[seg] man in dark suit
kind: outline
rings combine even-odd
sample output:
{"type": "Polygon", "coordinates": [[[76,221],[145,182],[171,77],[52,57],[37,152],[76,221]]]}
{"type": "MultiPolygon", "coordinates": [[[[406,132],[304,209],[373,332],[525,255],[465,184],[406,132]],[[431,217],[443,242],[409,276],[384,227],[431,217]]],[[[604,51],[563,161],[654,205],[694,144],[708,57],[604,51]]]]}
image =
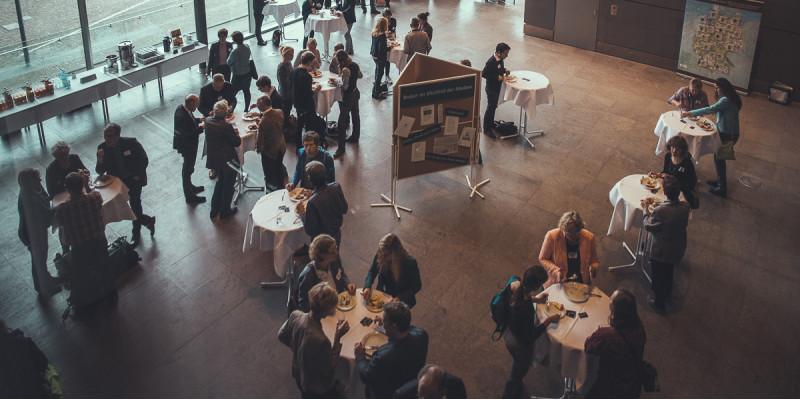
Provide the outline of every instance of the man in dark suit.
{"type": "Polygon", "coordinates": [[[215,104],[221,100],[225,100],[231,108],[231,111],[236,105],[236,92],[231,83],[227,82],[222,74],[215,74],[213,77],[211,82],[202,87],[200,92],[198,109],[203,116],[210,116],[215,104]]]}
{"type": "Polygon", "coordinates": [[[465,386],[461,378],[446,372],[439,366],[432,364],[427,364],[420,370],[417,378],[405,384],[395,391],[393,398],[416,398],[433,399],[437,398],[460,399],[467,399],[465,386]]]}
{"type": "Polygon", "coordinates": [[[647,298],[648,302],[658,313],[666,313],[665,303],[670,300],[673,287],[673,272],[674,264],[680,261],[684,254],[687,244],[687,237],[686,230],[688,223],[690,208],[688,203],[679,200],[680,192],[680,185],[677,179],[671,176],[664,176],[663,181],[663,187],[667,200],[650,212],[648,205],[642,199],[642,207],[644,211],[644,227],[651,236],[650,258],[653,276],[651,285],[654,295],[647,298]]]}
{"type": "Polygon", "coordinates": [[[230,68],[227,64],[227,59],[232,50],[233,44],[227,41],[228,31],[224,28],[218,29],[218,35],[219,41],[211,44],[209,52],[209,57],[206,69],[206,76],[221,74],[223,75],[224,80],[229,82],[231,78],[231,72],[230,68]]]}
{"type": "Polygon", "coordinates": [[[151,238],[154,234],[156,218],[143,213],[141,197],[143,187],[147,185],[147,176],[146,169],[149,162],[147,154],[137,139],[121,137],[121,125],[114,123],[109,123],[104,130],[104,142],[98,145],[97,156],[96,172],[100,174],[107,174],[118,177],[129,189],[128,193],[130,206],[136,217],[133,222],[132,243],[135,247],[140,241],[140,235],[142,224],[151,232],[151,238]]]}
{"type": "Polygon", "coordinates": [[[264,8],[266,4],[265,0],[252,0],[253,8],[253,14],[255,22],[255,35],[257,39],[257,43],[260,47],[266,45],[266,43],[262,37],[262,24],[265,17],[263,13],[264,8]]]}
{"type": "MultiPolygon", "coordinates": [[[[316,113],[316,103],[314,97],[314,93],[322,89],[320,85],[312,87],[312,78],[309,72],[313,69],[312,63],[316,56],[311,52],[305,52],[301,57],[301,65],[293,69],[291,76],[294,104],[297,114],[297,122],[295,135],[297,152],[303,147],[302,140],[302,134],[304,126],[310,130],[315,130],[315,126],[321,118],[316,113]]],[[[320,143],[325,143],[324,132],[318,132],[320,135],[320,143]]]]}
{"type": "Polygon", "coordinates": [[[507,58],[510,51],[510,46],[502,42],[497,44],[495,53],[488,59],[482,72],[482,76],[486,81],[485,89],[487,101],[487,107],[484,115],[483,124],[483,133],[492,138],[496,138],[492,126],[494,121],[496,109],[498,105],[500,91],[504,77],[508,72],[504,66],[504,59],[507,58]]]}
{"type": "MultiPolygon", "coordinates": [[[[268,76],[264,75],[259,77],[256,81],[256,85],[258,90],[263,93],[269,96],[272,108],[282,110],[283,103],[283,99],[278,91],[275,87],[271,85],[271,80],[268,76]]],[[[255,104],[250,107],[255,109],[256,105],[255,104]]]]}
{"type": "Polygon", "coordinates": [[[207,163],[207,167],[217,171],[217,180],[212,197],[210,217],[214,218],[218,216],[222,219],[228,218],[237,212],[237,207],[230,208],[237,176],[236,171],[229,166],[227,162],[239,163],[237,151],[237,147],[241,144],[241,139],[238,133],[225,118],[229,109],[226,100],[221,100],[214,105],[214,117],[206,120],[207,163]]]}
{"type": "Polygon", "coordinates": [[[206,201],[205,197],[196,195],[204,190],[204,186],[194,186],[191,181],[191,177],[194,170],[196,160],[199,141],[199,136],[203,131],[202,123],[206,117],[196,118],[193,113],[197,108],[199,104],[199,99],[196,95],[192,94],[185,98],[185,102],[176,109],[174,115],[174,127],[173,148],[177,150],[183,157],[182,177],[182,183],[185,199],[187,203],[203,203],[206,201]]]}

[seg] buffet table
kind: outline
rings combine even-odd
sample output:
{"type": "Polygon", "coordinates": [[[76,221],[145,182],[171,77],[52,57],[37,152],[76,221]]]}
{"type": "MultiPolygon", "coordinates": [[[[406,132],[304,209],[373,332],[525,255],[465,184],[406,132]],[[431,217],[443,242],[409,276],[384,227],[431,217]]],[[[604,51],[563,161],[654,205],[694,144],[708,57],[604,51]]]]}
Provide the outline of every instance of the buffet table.
{"type": "Polygon", "coordinates": [[[37,126],[40,143],[46,147],[43,121],[77,109],[98,101],[102,101],[103,113],[106,121],[110,120],[106,99],[132,87],[139,86],[155,79],[159,81],[159,93],[163,99],[162,77],[207,61],[208,49],[206,45],[198,42],[195,48],[176,54],[168,53],[163,60],[116,73],[105,73],[100,67],[78,74],[78,79],[72,80],[70,89],[60,88],[55,90],[55,95],[38,98],[34,101],[0,112],[0,134],[6,134],[33,125],[37,126]],[[96,75],[96,79],[84,83],[80,83],[80,78],[92,75],[96,75]]]}

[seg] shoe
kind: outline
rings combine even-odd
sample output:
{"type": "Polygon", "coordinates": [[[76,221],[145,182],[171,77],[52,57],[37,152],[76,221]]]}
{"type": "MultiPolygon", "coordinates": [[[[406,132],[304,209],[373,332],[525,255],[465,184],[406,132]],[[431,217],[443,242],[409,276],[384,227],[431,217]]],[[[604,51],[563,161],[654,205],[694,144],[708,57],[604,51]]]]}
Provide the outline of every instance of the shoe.
{"type": "Polygon", "coordinates": [[[199,204],[204,203],[206,202],[206,198],[202,196],[196,196],[196,195],[186,199],[186,203],[189,204],[199,204]]]}
{"type": "Polygon", "coordinates": [[[143,224],[150,232],[152,238],[154,235],[155,229],[156,217],[154,216],[152,216],[150,222],[147,224],[143,224]]]}
{"type": "Polygon", "coordinates": [[[137,247],[140,242],[141,238],[140,233],[133,233],[131,239],[131,244],[133,247],[137,247]]]}
{"type": "Polygon", "coordinates": [[[338,148],[334,154],[334,156],[333,154],[334,159],[340,158],[345,155],[345,150],[342,148],[338,148]]]}
{"type": "Polygon", "coordinates": [[[196,194],[204,191],[204,186],[200,185],[202,186],[193,186],[191,190],[192,193],[196,194]]]}
{"type": "Polygon", "coordinates": [[[382,93],[378,95],[372,95],[372,98],[378,100],[382,100],[386,99],[386,95],[383,93],[382,93]]]}
{"type": "Polygon", "coordinates": [[[727,196],[726,190],[722,188],[719,186],[713,186],[708,188],[709,193],[718,196],[722,198],[726,198],[727,196]]]}
{"type": "Polygon", "coordinates": [[[260,41],[258,42],[257,43],[258,46],[263,46],[267,45],[267,43],[263,41],[260,41]]]}
{"type": "Polygon", "coordinates": [[[366,14],[367,10],[366,12],[366,8],[362,8],[363,13],[366,14]]]}
{"type": "Polygon", "coordinates": [[[359,138],[355,137],[351,135],[350,137],[346,138],[345,142],[346,141],[348,143],[356,143],[356,145],[359,141],[359,138]]]}
{"type": "Polygon", "coordinates": [[[708,180],[707,183],[710,186],[715,187],[719,186],[719,182],[716,180],[708,180]]]}
{"type": "Polygon", "coordinates": [[[238,207],[234,207],[227,212],[223,214],[224,213],[220,213],[220,219],[226,219],[232,216],[237,213],[238,209],[238,207]]]}
{"type": "Polygon", "coordinates": [[[210,217],[211,219],[215,218],[219,215],[219,211],[212,210],[210,213],[210,217]]]}
{"type": "Polygon", "coordinates": [[[648,303],[657,313],[662,314],[666,314],[666,310],[664,306],[657,306],[655,302],[655,298],[652,296],[648,296],[648,300],[647,298],[648,303]]]}
{"type": "Polygon", "coordinates": [[[380,14],[380,13],[377,9],[374,9],[370,10],[370,13],[374,15],[375,14],[380,14]]]}
{"type": "Polygon", "coordinates": [[[211,169],[213,170],[209,170],[208,176],[210,177],[208,178],[213,180],[216,179],[216,174],[215,170],[211,169]]]}

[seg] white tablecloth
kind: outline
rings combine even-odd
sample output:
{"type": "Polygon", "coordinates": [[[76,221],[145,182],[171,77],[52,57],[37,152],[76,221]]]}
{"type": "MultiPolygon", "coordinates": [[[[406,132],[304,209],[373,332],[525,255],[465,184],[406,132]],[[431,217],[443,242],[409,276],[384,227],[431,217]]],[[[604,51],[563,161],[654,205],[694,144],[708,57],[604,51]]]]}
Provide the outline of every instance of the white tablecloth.
{"type": "MultiPolygon", "coordinates": [[[[256,148],[256,138],[257,130],[248,130],[249,125],[257,124],[257,121],[244,121],[243,117],[245,113],[234,113],[234,118],[229,121],[237,131],[241,139],[241,143],[237,148],[237,153],[240,165],[243,165],[245,161],[244,154],[249,151],[254,151],[256,148]]],[[[203,140],[202,156],[205,157],[207,154],[207,141],[203,140]]],[[[255,108],[254,111],[258,111],[255,108]]]]}
{"type": "Polygon", "coordinates": [[[347,29],[347,25],[343,17],[332,16],[328,10],[324,15],[320,14],[312,14],[308,16],[305,26],[305,33],[306,37],[312,30],[316,33],[321,33],[324,41],[325,49],[327,55],[328,43],[332,32],[345,32],[347,29]]]}
{"type": "Polygon", "coordinates": [[[55,94],[37,99],[33,102],[0,112],[0,134],[11,132],[44,121],[48,119],[74,110],[97,101],[106,99],[132,87],[140,86],[150,80],[162,77],[207,61],[208,57],[208,47],[199,42],[196,47],[190,50],[176,54],[169,53],[165,55],[165,59],[154,63],[113,74],[104,73],[102,67],[78,74],[78,78],[94,74],[98,78],[85,83],[80,83],[79,79],[72,80],[70,89],[59,88],[55,90],[55,94]]]}
{"type": "Polygon", "coordinates": [[[388,57],[389,62],[397,66],[398,70],[401,72],[403,71],[408,61],[408,55],[403,52],[404,36],[398,36],[396,40],[400,45],[391,48],[388,57]]]}
{"type": "MultiPolygon", "coordinates": [[[[355,343],[360,342],[367,333],[377,331],[384,333],[383,327],[373,322],[368,328],[360,324],[360,320],[366,317],[374,318],[382,314],[382,312],[375,313],[368,310],[360,289],[356,291],[357,302],[354,309],[346,312],[337,310],[337,314],[343,314],[349,323],[350,331],[341,338],[342,349],[340,355],[340,361],[336,372],[338,377],[347,384],[346,397],[351,398],[364,398],[364,390],[359,390],[362,386],[355,361],[354,348],[355,343]]],[[[323,319],[321,323],[324,331],[332,344],[338,319],[336,314],[323,319]]],[[[382,295],[387,300],[391,297],[380,291],[373,289],[374,293],[382,295]]]]}
{"type": "Polygon", "coordinates": [[[640,184],[640,179],[646,175],[640,174],[635,174],[625,177],[616,183],[609,193],[609,199],[614,208],[609,228],[607,234],[609,235],[620,230],[629,230],[633,225],[638,227],[642,226],[643,211],[639,202],[647,197],[655,197],[666,202],[666,197],[663,191],[663,186],[659,187],[657,193],[653,193],[640,184]]]}
{"type": "MultiPolygon", "coordinates": [[[[566,316],[557,323],[551,325],[546,329],[546,334],[539,337],[535,344],[535,352],[538,362],[549,353],[551,366],[560,366],[561,376],[575,379],[576,388],[581,394],[585,394],[597,378],[598,360],[595,356],[586,354],[584,350],[585,340],[600,327],[609,326],[608,319],[610,312],[609,306],[610,298],[597,288],[593,288],[592,293],[602,297],[591,297],[583,303],[574,303],[566,297],[562,289],[562,284],[556,284],[547,288],[544,292],[549,294],[548,301],[555,301],[563,304],[567,310],[576,311],[576,316],[572,318],[566,316]],[[587,313],[588,317],[582,319],[577,315],[583,312],[587,313]]],[[[548,317],[541,308],[537,308],[536,312],[538,320],[542,321],[548,317]]]]}
{"type": "Polygon", "coordinates": [[[714,130],[706,131],[698,127],[696,123],[688,118],[680,118],[680,111],[674,110],[661,114],[654,130],[655,135],[659,137],[655,152],[656,156],[662,154],[666,149],[666,144],[668,140],[677,135],[684,137],[688,146],[689,152],[696,161],[704,155],[715,153],[721,145],[721,141],[715,124],[710,120],[702,116],[700,119],[712,124],[714,130]]]}
{"type": "Polygon", "coordinates": [[[263,196],[254,206],[248,219],[243,246],[243,252],[258,244],[260,251],[274,251],[274,268],[276,273],[280,278],[284,277],[287,270],[292,267],[292,262],[293,253],[304,244],[308,244],[310,239],[303,229],[302,222],[295,212],[296,202],[290,200],[286,190],[282,189],[263,196]],[[280,205],[289,207],[289,213],[279,209],[280,205]]]}
{"type": "Polygon", "coordinates": [[[501,86],[499,100],[499,104],[508,101],[513,101],[515,105],[519,106],[524,109],[529,118],[533,119],[536,115],[536,106],[541,104],[554,105],[554,94],[548,78],[539,73],[531,71],[514,71],[510,74],[516,77],[516,81],[512,83],[504,81],[501,86]]]}
{"type": "Polygon", "coordinates": [[[337,101],[341,101],[343,97],[343,92],[341,86],[333,86],[329,84],[329,78],[336,78],[340,85],[341,81],[337,74],[332,73],[329,71],[319,71],[323,74],[318,78],[313,78],[313,82],[321,84],[322,89],[314,94],[316,106],[316,112],[325,118],[331,111],[332,107],[337,101]]]}
{"type": "Polygon", "coordinates": [[[274,0],[267,3],[263,10],[263,14],[265,17],[265,23],[271,15],[278,25],[283,25],[283,22],[286,16],[294,14],[295,15],[301,15],[301,9],[296,0],[274,0]]]}
{"type": "MultiPolygon", "coordinates": [[[[104,220],[106,224],[126,220],[135,220],[136,218],[132,210],[129,205],[128,187],[123,183],[121,179],[115,178],[113,182],[105,187],[96,189],[101,195],[103,199],[103,209],[104,220]]],[[[70,196],[68,192],[64,191],[54,196],[52,203],[54,207],[68,200],[70,196]]]]}

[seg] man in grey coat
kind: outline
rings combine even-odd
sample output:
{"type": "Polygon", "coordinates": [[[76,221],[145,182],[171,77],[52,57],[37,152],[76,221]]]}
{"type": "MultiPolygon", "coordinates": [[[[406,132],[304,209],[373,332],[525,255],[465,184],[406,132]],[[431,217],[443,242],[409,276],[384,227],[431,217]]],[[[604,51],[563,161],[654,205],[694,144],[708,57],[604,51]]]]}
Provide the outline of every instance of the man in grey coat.
{"type": "Polygon", "coordinates": [[[227,164],[231,162],[239,164],[237,148],[241,143],[241,139],[238,133],[234,128],[225,118],[229,110],[226,100],[220,100],[214,106],[214,117],[206,120],[207,162],[207,168],[216,170],[218,178],[212,196],[210,217],[214,218],[218,216],[222,219],[230,217],[238,211],[236,207],[230,208],[234,192],[234,187],[237,177],[237,172],[227,164]]]}
{"type": "Polygon", "coordinates": [[[650,212],[646,203],[642,203],[644,214],[643,226],[651,235],[650,259],[652,268],[652,287],[654,295],[647,298],[649,303],[658,313],[665,313],[665,303],[670,300],[673,284],[673,273],[674,263],[679,262],[684,255],[687,243],[687,236],[686,231],[690,210],[690,204],[679,200],[680,186],[676,178],[667,175],[663,180],[663,187],[667,200],[650,212]]]}

